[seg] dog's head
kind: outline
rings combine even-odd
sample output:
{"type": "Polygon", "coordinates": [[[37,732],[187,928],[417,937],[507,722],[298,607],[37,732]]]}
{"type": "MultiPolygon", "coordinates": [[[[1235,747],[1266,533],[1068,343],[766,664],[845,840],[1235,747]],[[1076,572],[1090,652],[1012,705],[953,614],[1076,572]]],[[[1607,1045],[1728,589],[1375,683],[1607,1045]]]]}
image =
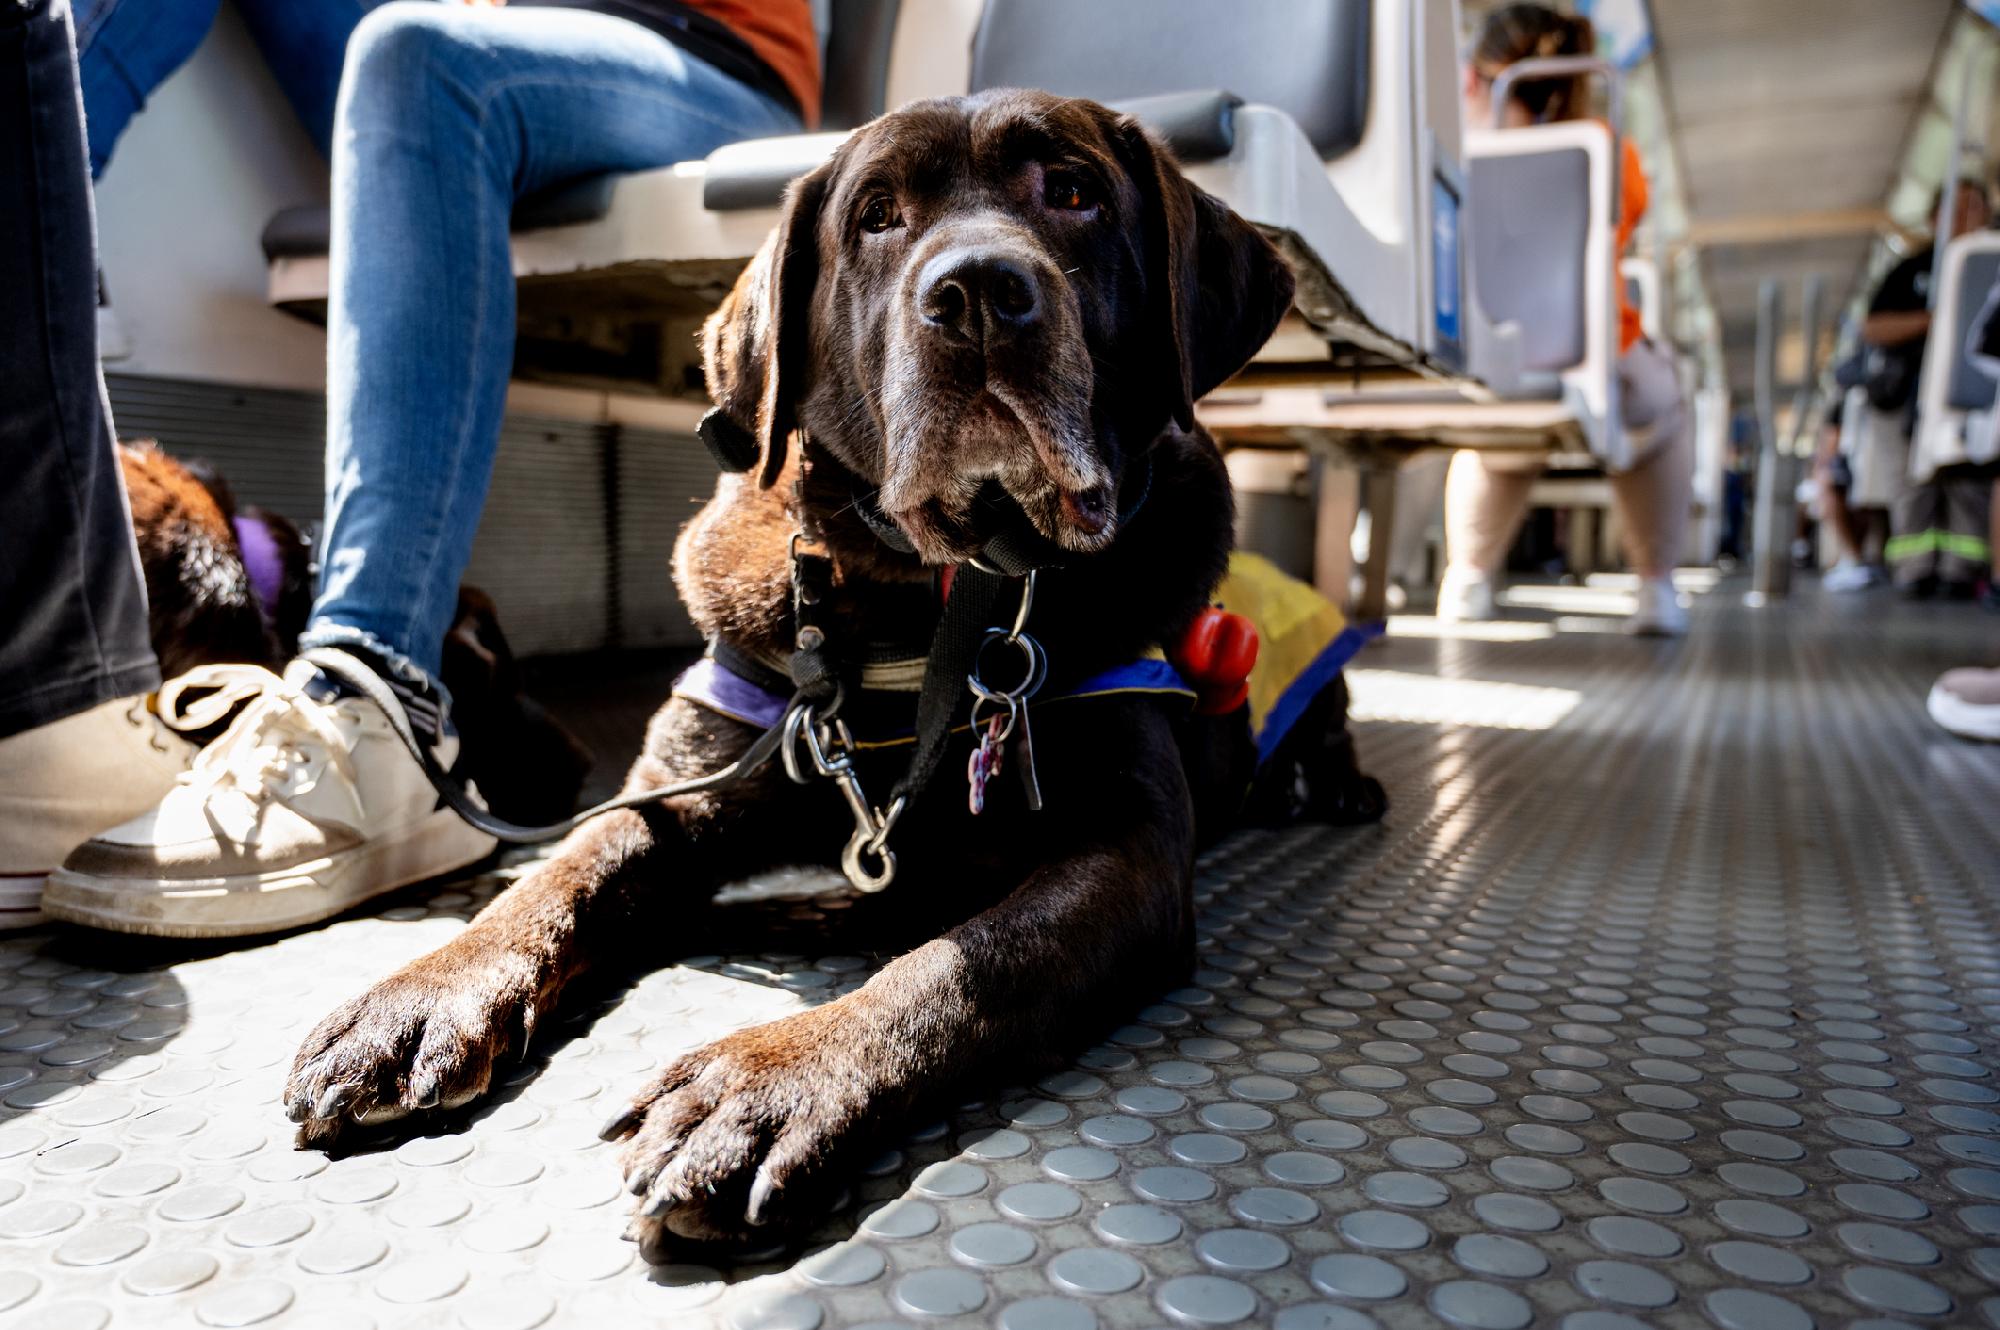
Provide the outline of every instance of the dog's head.
{"type": "Polygon", "coordinates": [[[1075,553],[1101,549],[1115,538],[1126,466],[1171,424],[1191,428],[1193,402],[1249,360],[1291,304],[1292,279],[1280,256],[1256,230],[1184,178],[1169,153],[1135,121],[1092,102],[1009,90],[915,104],[867,125],[789,192],[782,222],[704,330],[708,387],[721,409],[758,440],[762,484],[781,474],[790,432],[799,427],[855,475],[879,487],[879,504],[928,563],[958,562],[976,553],[1000,524],[1026,518],[1043,537],[1075,553]]]}

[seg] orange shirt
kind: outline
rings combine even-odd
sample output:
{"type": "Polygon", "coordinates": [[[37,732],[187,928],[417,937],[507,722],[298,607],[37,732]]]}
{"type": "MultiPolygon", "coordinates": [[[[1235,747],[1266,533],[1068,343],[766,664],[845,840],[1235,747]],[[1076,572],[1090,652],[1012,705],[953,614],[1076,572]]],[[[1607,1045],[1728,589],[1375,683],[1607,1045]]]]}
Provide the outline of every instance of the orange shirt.
{"type": "Polygon", "coordinates": [[[776,73],[797,100],[807,128],[818,126],[821,90],[820,50],[808,0],[686,0],[687,5],[728,26],[776,73]]]}
{"type": "MultiPolygon", "coordinates": [[[[1637,226],[1644,216],[1649,200],[1648,184],[1639,150],[1628,135],[1622,141],[1621,193],[1616,241],[1616,258],[1622,258],[1629,250],[1637,226]]],[[[1620,295],[1621,353],[1630,349],[1643,335],[1642,314],[1627,298],[1625,282],[1614,275],[1615,286],[1620,295]]]]}

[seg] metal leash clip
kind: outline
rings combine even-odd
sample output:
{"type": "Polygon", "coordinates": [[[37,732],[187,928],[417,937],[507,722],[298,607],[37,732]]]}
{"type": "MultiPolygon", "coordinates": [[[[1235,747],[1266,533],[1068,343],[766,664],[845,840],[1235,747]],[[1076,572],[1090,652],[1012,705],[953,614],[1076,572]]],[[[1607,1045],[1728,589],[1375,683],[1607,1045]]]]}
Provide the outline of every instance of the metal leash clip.
{"type": "Polygon", "coordinates": [[[844,721],[836,719],[829,723],[818,722],[812,705],[796,707],[786,714],[781,755],[787,775],[796,783],[807,784],[814,774],[832,780],[849,806],[856,828],[843,850],[840,863],[844,874],[855,888],[866,893],[880,892],[893,882],[897,859],[886,843],[907,802],[899,795],[886,810],[879,810],[870,803],[851,759],[852,737],[844,721]],[[798,757],[801,737],[813,770],[807,771],[798,757]]]}
{"type": "Polygon", "coordinates": [[[985,808],[987,784],[1004,766],[1004,744],[1014,738],[1018,751],[1017,768],[1021,777],[1027,808],[1039,812],[1042,802],[1034,761],[1028,703],[1047,679],[1047,656],[1039,642],[1025,631],[1035,592],[1036,572],[1025,574],[1019,605],[1011,628],[992,627],[986,630],[967,681],[974,698],[970,715],[974,730],[984,730],[968,762],[968,808],[975,816],[985,808]],[[981,678],[986,652],[996,641],[1009,645],[1021,654],[1021,678],[1010,688],[994,688],[981,678]],[[994,709],[982,715],[982,708],[994,709]]]}

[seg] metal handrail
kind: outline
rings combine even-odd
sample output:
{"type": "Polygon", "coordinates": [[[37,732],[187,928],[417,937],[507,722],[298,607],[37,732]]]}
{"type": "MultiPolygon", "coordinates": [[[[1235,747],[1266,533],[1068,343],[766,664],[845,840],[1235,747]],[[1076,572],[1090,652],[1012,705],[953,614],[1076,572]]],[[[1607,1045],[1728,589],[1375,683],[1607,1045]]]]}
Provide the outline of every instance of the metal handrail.
{"type": "Polygon", "coordinates": [[[1505,109],[1515,84],[1525,79],[1529,81],[1583,75],[1594,75],[1604,79],[1607,95],[1607,118],[1612,140],[1611,187],[1611,220],[1614,227],[1619,223],[1622,204],[1624,89],[1622,71],[1610,61],[1595,56],[1552,56],[1522,59],[1507,66],[1496,75],[1492,82],[1493,129],[1501,129],[1505,109]]]}
{"type": "Polygon", "coordinates": [[[1770,605],[1786,596],[1789,567],[1780,520],[1788,494],[1783,483],[1785,467],[1777,435],[1776,402],[1777,350],[1782,312],[1782,290],[1777,280],[1767,279],[1760,285],[1756,337],[1754,397],[1760,436],[1759,457],[1752,538],[1753,546],[1752,588],[1745,601],[1754,606],[1770,605]]]}
{"type": "Polygon", "coordinates": [[[1786,449],[1789,454],[1799,456],[1813,399],[1817,395],[1820,369],[1820,328],[1825,282],[1823,275],[1815,273],[1808,276],[1805,283],[1801,316],[1801,331],[1804,339],[1802,374],[1794,400],[1794,415],[1786,449]]]}

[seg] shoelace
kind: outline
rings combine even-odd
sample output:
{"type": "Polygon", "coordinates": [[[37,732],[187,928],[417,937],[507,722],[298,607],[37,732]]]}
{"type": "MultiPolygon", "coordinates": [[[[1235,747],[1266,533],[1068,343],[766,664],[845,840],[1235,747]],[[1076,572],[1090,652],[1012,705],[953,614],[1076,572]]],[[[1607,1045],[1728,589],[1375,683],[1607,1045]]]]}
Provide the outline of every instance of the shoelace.
{"type": "Polygon", "coordinates": [[[297,687],[262,667],[242,663],[201,666],[167,683],[160,691],[158,708],[164,723],[177,730],[198,730],[218,723],[240,704],[243,708],[225,732],[201,751],[179,781],[198,789],[205,801],[220,789],[232,788],[259,802],[268,795],[270,785],[307,756],[299,741],[317,739],[326,749],[332,766],[359,802],[348,741],[333,720],[330,706],[314,700],[297,687]]]}

